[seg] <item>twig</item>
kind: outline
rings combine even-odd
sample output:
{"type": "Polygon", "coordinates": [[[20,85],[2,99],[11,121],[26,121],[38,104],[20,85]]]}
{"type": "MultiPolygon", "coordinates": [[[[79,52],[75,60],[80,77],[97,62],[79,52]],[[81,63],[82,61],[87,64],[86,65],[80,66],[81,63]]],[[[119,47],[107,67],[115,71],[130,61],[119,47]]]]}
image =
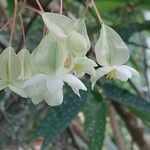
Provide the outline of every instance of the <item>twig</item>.
{"type": "Polygon", "coordinates": [[[12,21],[12,27],[9,41],[9,45],[11,45],[12,41],[15,28],[16,19],[17,11],[18,7],[17,9],[17,4],[15,2],[15,7],[12,21]]]}
{"type": "Polygon", "coordinates": [[[95,0],[91,0],[94,8],[97,16],[101,25],[103,22],[102,17],[101,17],[99,12],[94,1],[95,0]]]}
{"type": "Polygon", "coordinates": [[[144,133],[143,128],[139,125],[138,121],[135,116],[131,113],[124,107],[123,107],[120,105],[116,103],[113,103],[115,107],[115,108],[120,116],[121,116],[124,121],[126,126],[134,141],[139,147],[142,150],[150,150],[150,148],[149,144],[145,141],[144,137],[144,133]]]}
{"type": "Polygon", "coordinates": [[[110,122],[112,129],[115,140],[118,147],[118,150],[125,150],[125,148],[121,135],[119,131],[119,129],[116,118],[116,113],[114,108],[111,102],[109,102],[108,105],[108,113],[110,120],[110,122]]]}
{"type": "Polygon", "coordinates": [[[0,32],[7,26],[9,25],[12,20],[12,18],[10,19],[0,27],[0,32]]]}
{"type": "Polygon", "coordinates": [[[44,10],[41,5],[39,1],[37,0],[35,0],[38,6],[43,13],[44,11],[44,10]]]}
{"type": "Polygon", "coordinates": [[[26,43],[26,39],[24,27],[22,16],[21,12],[19,16],[20,20],[21,27],[22,33],[23,43],[23,47],[25,47],[26,43]]]}
{"type": "Polygon", "coordinates": [[[74,145],[77,150],[81,150],[79,146],[76,142],[76,139],[75,138],[73,129],[71,127],[67,127],[68,134],[69,134],[72,140],[73,145],[74,145]]]}
{"type": "Polygon", "coordinates": [[[63,0],[60,0],[60,14],[64,13],[63,12],[63,0]]]}

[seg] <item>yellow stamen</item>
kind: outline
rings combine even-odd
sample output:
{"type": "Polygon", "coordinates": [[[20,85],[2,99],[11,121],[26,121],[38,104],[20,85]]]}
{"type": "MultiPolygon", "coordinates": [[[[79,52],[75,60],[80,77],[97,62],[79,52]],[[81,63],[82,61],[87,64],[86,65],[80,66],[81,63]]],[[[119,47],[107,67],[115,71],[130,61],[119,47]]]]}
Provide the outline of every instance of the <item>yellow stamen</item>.
{"type": "Polygon", "coordinates": [[[83,70],[83,65],[81,64],[75,64],[74,69],[77,73],[81,73],[83,70]]]}
{"type": "Polygon", "coordinates": [[[113,79],[116,77],[117,70],[114,68],[114,69],[107,73],[107,74],[106,78],[113,79]]]}

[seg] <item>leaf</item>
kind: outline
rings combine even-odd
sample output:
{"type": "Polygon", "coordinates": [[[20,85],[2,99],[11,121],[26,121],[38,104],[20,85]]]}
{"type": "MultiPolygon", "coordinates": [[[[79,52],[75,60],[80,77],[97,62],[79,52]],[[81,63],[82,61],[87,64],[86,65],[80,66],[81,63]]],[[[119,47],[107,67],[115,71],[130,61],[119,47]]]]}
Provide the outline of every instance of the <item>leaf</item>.
{"type": "Polygon", "coordinates": [[[64,96],[64,101],[62,105],[55,107],[50,108],[49,112],[47,114],[41,123],[40,127],[35,130],[32,134],[30,138],[30,140],[32,140],[39,136],[45,137],[44,138],[44,143],[42,147],[43,150],[45,150],[49,144],[50,143],[52,142],[57,135],[65,129],[78,112],[79,112],[86,102],[86,99],[87,95],[85,92],[81,92],[81,98],[80,98],[71,92],[69,90],[64,96]]]}
{"type": "Polygon", "coordinates": [[[10,17],[11,16],[12,16],[14,11],[15,5],[15,0],[7,0],[7,9],[10,17]]]}
{"type": "Polygon", "coordinates": [[[89,99],[88,97],[88,101],[84,111],[85,115],[85,130],[88,136],[89,142],[89,150],[101,150],[102,148],[105,137],[106,121],[106,107],[101,95],[97,92],[95,90],[89,99]]]}
{"type": "Polygon", "coordinates": [[[133,94],[128,91],[113,85],[109,84],[106,84],[102,85],[102,87],[105,93],[109,100],[111,100],[127,106],[137,110],[141,112],[150,114],[150,103],[143,99],[133,94]]]}

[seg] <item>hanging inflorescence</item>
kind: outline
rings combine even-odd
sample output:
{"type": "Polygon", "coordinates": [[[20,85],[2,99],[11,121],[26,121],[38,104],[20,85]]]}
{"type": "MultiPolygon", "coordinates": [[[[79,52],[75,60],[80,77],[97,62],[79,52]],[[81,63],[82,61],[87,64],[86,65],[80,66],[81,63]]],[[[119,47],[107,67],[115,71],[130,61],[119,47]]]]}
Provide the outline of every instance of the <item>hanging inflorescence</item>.
{"type": "Polygon", "coordinates": [[[118,34],[110,27],[101,22],[101,28],[100,35],[95,45],[95,52],[96,56],[97,63],[86,57],[87,52],[91,49],[91,44],[88,36],[84,18],[82,17],[74,21],[67,17],[63,15],[54,13],[44,12],[40,12],[41,16],[49,32],[44,36],[39,45],[36,47],[30,55],[29,51],[26,49],[22,49],[17,55],[13,48],[9,46],[1,53],[0,58],[0,90],[1,90],[7,87],[17,94],[25,98],[29,97],[35,105],[44,100],[51,106],[60,105],[63,101],[63,85],[66,83],[71,87],[74,93],[80,96],[79,91],[80,89],[86,91],[87,89],[80,79],[86,74],[88,74],[91,76],[90,80],[93,88],[98,79],[106,75],[107,78],[112,79],[118,79],[122,81],[126,81],[134,75],[139,76],[138,72],[134,69],[128,66],[124,65],[129,59],[129,51],[126,45],[118,34]],[[95,66],[96,68],[98,63],[101,67],[95,70],[95,66]]]}

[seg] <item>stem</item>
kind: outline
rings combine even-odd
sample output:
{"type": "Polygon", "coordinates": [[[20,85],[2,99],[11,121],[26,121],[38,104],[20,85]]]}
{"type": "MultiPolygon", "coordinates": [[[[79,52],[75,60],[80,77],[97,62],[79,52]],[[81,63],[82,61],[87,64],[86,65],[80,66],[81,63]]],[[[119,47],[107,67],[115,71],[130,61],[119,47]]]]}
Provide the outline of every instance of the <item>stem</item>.
{"type": "Polygon", "coordinates": [[[30,10],[34,12],[39,14],[40,16],[41,14],[41,12],[35,8],[32,7],[25,4],[21,2],[17,5],[19,6],[30,10]]]}
{"type": "Polygon", "coordinates": [[[121,135],[119,131],[119,129],[116,119],[116,112],[114,108],[114,107],[110,101],[108,104],[108,112],[110,120],[110,122],[112,129],[115,140],[118,147],[118,150],[125,150],[125,148],[121,135]]]}
{"type": "Polygon", "coordinates": [[[41,11],[42,12],[44,12],[44,10],[41,5],[39,1],[37,0],[35,0],[37,4],[41,11]]]}
{"type": "Polygon", "coordinates": [[[9,19],[6,23],[4,23],[0,29],[0,33],[6,26],[8,26],[12,19],[13,18],[9,19]]]}
{"type": "Polygon", "coordinates": [[[12,41],[15,28],[15,25],[17,12],[18,6],[17,8],[17,3],[15,3],[15,7],[13,16],[12,25],[11,33],[9,41],[9,44],[7,45],[11,45],[12,41]]]}
{"type": "Polygon", "coordinates": [[[19,15],[21,27],[22,32],[23,44],[23,49],[25,47],[26,43],[26,39],[24,27],[22,16],[22,14],[19,15]]]}
{"type": "Polygon", "coordinates": [[[63,0],[60,0],[60,14],[64,13],[63,12],[63,0]]]}
{"type": "Polygon", "coordinates": [[[100,13],[99,13],[95,3],[94,0],[91,0],[92,3],[95,10],[95,11],[101,25],[103,22],[102,17],[100,15],[100,13]]]}

